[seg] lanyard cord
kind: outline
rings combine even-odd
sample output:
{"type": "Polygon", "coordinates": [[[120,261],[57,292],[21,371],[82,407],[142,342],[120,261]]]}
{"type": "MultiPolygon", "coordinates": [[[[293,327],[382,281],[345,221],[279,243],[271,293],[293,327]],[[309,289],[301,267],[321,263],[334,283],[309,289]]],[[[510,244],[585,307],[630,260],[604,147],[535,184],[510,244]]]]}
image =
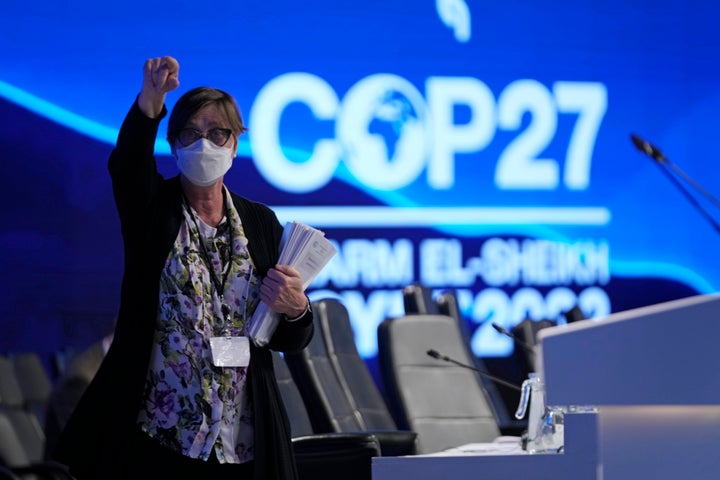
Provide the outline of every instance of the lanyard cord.
{"type": "MultiPolygon", "coordinates": [[[[200,245],[200,257],[206,265],[212,283],[221,302],[221,306],[224,322],[230,321],[230,311],[224,301],[224,291],[231,269],[233,257],[233,248],[232,246],[234,235],[232,224],[230,217],[230,211],[226,203],[223,194],[223,200],[225,204],[225,215],[228,228],[229,241],[228,244],[230,251],[228,258],[228,263],[222,276],[222,282],[218,277],[209,254],[206,248],[204,238],[201,232],[198,220],[192,208],[183,192],[183,204],[188,210],[198,233],[198,238],[200,245]]],[[[221,268],[223,267],[222,262],[222,257],[218,251],[218,256],[220,260],[221,268]]]]}

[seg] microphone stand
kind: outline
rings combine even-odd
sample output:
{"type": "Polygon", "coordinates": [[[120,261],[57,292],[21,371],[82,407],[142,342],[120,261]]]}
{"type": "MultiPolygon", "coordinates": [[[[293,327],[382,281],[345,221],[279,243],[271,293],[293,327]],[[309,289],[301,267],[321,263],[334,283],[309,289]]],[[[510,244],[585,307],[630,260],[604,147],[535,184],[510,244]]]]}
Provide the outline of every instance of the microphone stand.
{"type": "Polygon", "coordinates": [[[503,379],[490,374],[470,365],[465,364],[447,356],[441,354],[435,350],[431,349],[426,352],[430,357],[448,362],[464,368],[472,370],[494,381],[507,387],[518,391],[522,391],[521,387],[503,379]]]}
{"type": "Polygon", "coordinates": [[[492,327],[499,333],[510,338],[515,343],[521,347],[527,352],[534,356],[535,354],[533,347],[519,338],[514,334],[496,323],[491,323],[492,327]]]}
{"type": "Polygon", "coordinates": [[[673,172],[686,182],[717,207],[720,208],[720,202],[677,166],[668,160],[665,156],[658,148],[633,133],[631,139],[636,148],[649,157],[654,160],[662,172],[685,197],[691,204],[712,226],[716,231],[720,233],[720,226],[707,211],[681,182],[671,173],[673,172]]]}

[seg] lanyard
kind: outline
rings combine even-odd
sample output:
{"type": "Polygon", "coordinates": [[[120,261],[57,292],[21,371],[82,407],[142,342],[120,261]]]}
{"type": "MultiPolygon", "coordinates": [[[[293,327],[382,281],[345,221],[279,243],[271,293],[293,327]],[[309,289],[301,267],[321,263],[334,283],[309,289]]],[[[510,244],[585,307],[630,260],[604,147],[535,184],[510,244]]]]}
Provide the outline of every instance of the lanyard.
{"type": "MultiPolygon", "coordinates": [[[[206,265],[211,281],[220,300],[223,322],[223,330],[229,327],[231,318],[229,308],[224,301],[224,292],[228,277],[231,270],[233,257],[233,250],[232,246],[234,234],[230,217],[230,212],[224,198],[225,208],[225,216],[227,224],[229,238],[228,245],[230,252],[228,256],[227,265],[224,269],[221,280],[218,276],[205,245],[205,239],[201,231],[199,223],[194,211],[183,193],[183,201],[184,205],[188,210],[198,233],[198,239],[200,246],[200,257],[206,265]]],[[[222,255],[218,251],[218,256],[221,268],[223,268],[222,255]]]]}

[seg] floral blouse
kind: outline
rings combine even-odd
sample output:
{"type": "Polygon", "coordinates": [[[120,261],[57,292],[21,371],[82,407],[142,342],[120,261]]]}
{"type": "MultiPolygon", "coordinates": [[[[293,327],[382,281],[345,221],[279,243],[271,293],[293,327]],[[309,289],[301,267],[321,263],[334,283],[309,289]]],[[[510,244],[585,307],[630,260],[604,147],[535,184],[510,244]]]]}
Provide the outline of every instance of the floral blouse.
{"type": "Polygon", "coordinates": [[[165,264],[160,280],[160,303],[155,335],[155,341],[145,385],[144,400],[138,419],[140,428],[165,446],[193,458],[207,460],[214,450],[221,463],[242,463],[253,459],[253,411],[247,391],[247,367],[214,367],[209,338],[229,334],[236,336],[243,335],[245,320],[251,316],[259,301],[259,280],[254,274],[241,221],[226,189],[225,192],[226,216],[217,228],[207,226],[187,203],[184,208],[185,219],[165,264]],[[208,268],[216,270],[214,280],[208,268]],[[224,290],[220,296],[217,286],[224,290]]]}

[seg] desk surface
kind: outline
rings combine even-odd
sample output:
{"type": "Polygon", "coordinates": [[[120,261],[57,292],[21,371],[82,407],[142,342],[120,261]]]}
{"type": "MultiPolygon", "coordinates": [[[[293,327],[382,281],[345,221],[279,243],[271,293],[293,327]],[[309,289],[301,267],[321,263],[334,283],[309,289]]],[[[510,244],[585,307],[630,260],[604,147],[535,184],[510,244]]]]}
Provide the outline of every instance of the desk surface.
{"type": "Polygon", "coordinates": [[[372,465],[372,480],[450,480],[476,478],[487,480],[502,480],[520,478],[539,480],[634,480],[646,478],[656,480],[717,480],[720,476],[720,457],[717,453],[717,447],[720,443],[720,405],[703,406],[654,406],[600,407],[598,414],[565,414],[565,452],[560,454],[532,454],[493,451],[491,444],[485,452],[465,453],[458,450],[431,455],[374,458],[372,465]]]}
{"type": "Polygon", "coordinates": [[[417,480],[433,480],[477,478],[480,473],[484,480],[505,480],[509,478],[531,478],[539,480],[595,480],[597,476],[597,416],[593,414],[565,415],[565,441],[567,450],[560,454],[539,454],[533,455],[518,451],[503,445],[487,444],[487,449],[483,451],[470,446],[436,454],[400,457],[377,457],[373,459],[372,470],[372,480],[395,480],[402,478],[417,480]]]}

